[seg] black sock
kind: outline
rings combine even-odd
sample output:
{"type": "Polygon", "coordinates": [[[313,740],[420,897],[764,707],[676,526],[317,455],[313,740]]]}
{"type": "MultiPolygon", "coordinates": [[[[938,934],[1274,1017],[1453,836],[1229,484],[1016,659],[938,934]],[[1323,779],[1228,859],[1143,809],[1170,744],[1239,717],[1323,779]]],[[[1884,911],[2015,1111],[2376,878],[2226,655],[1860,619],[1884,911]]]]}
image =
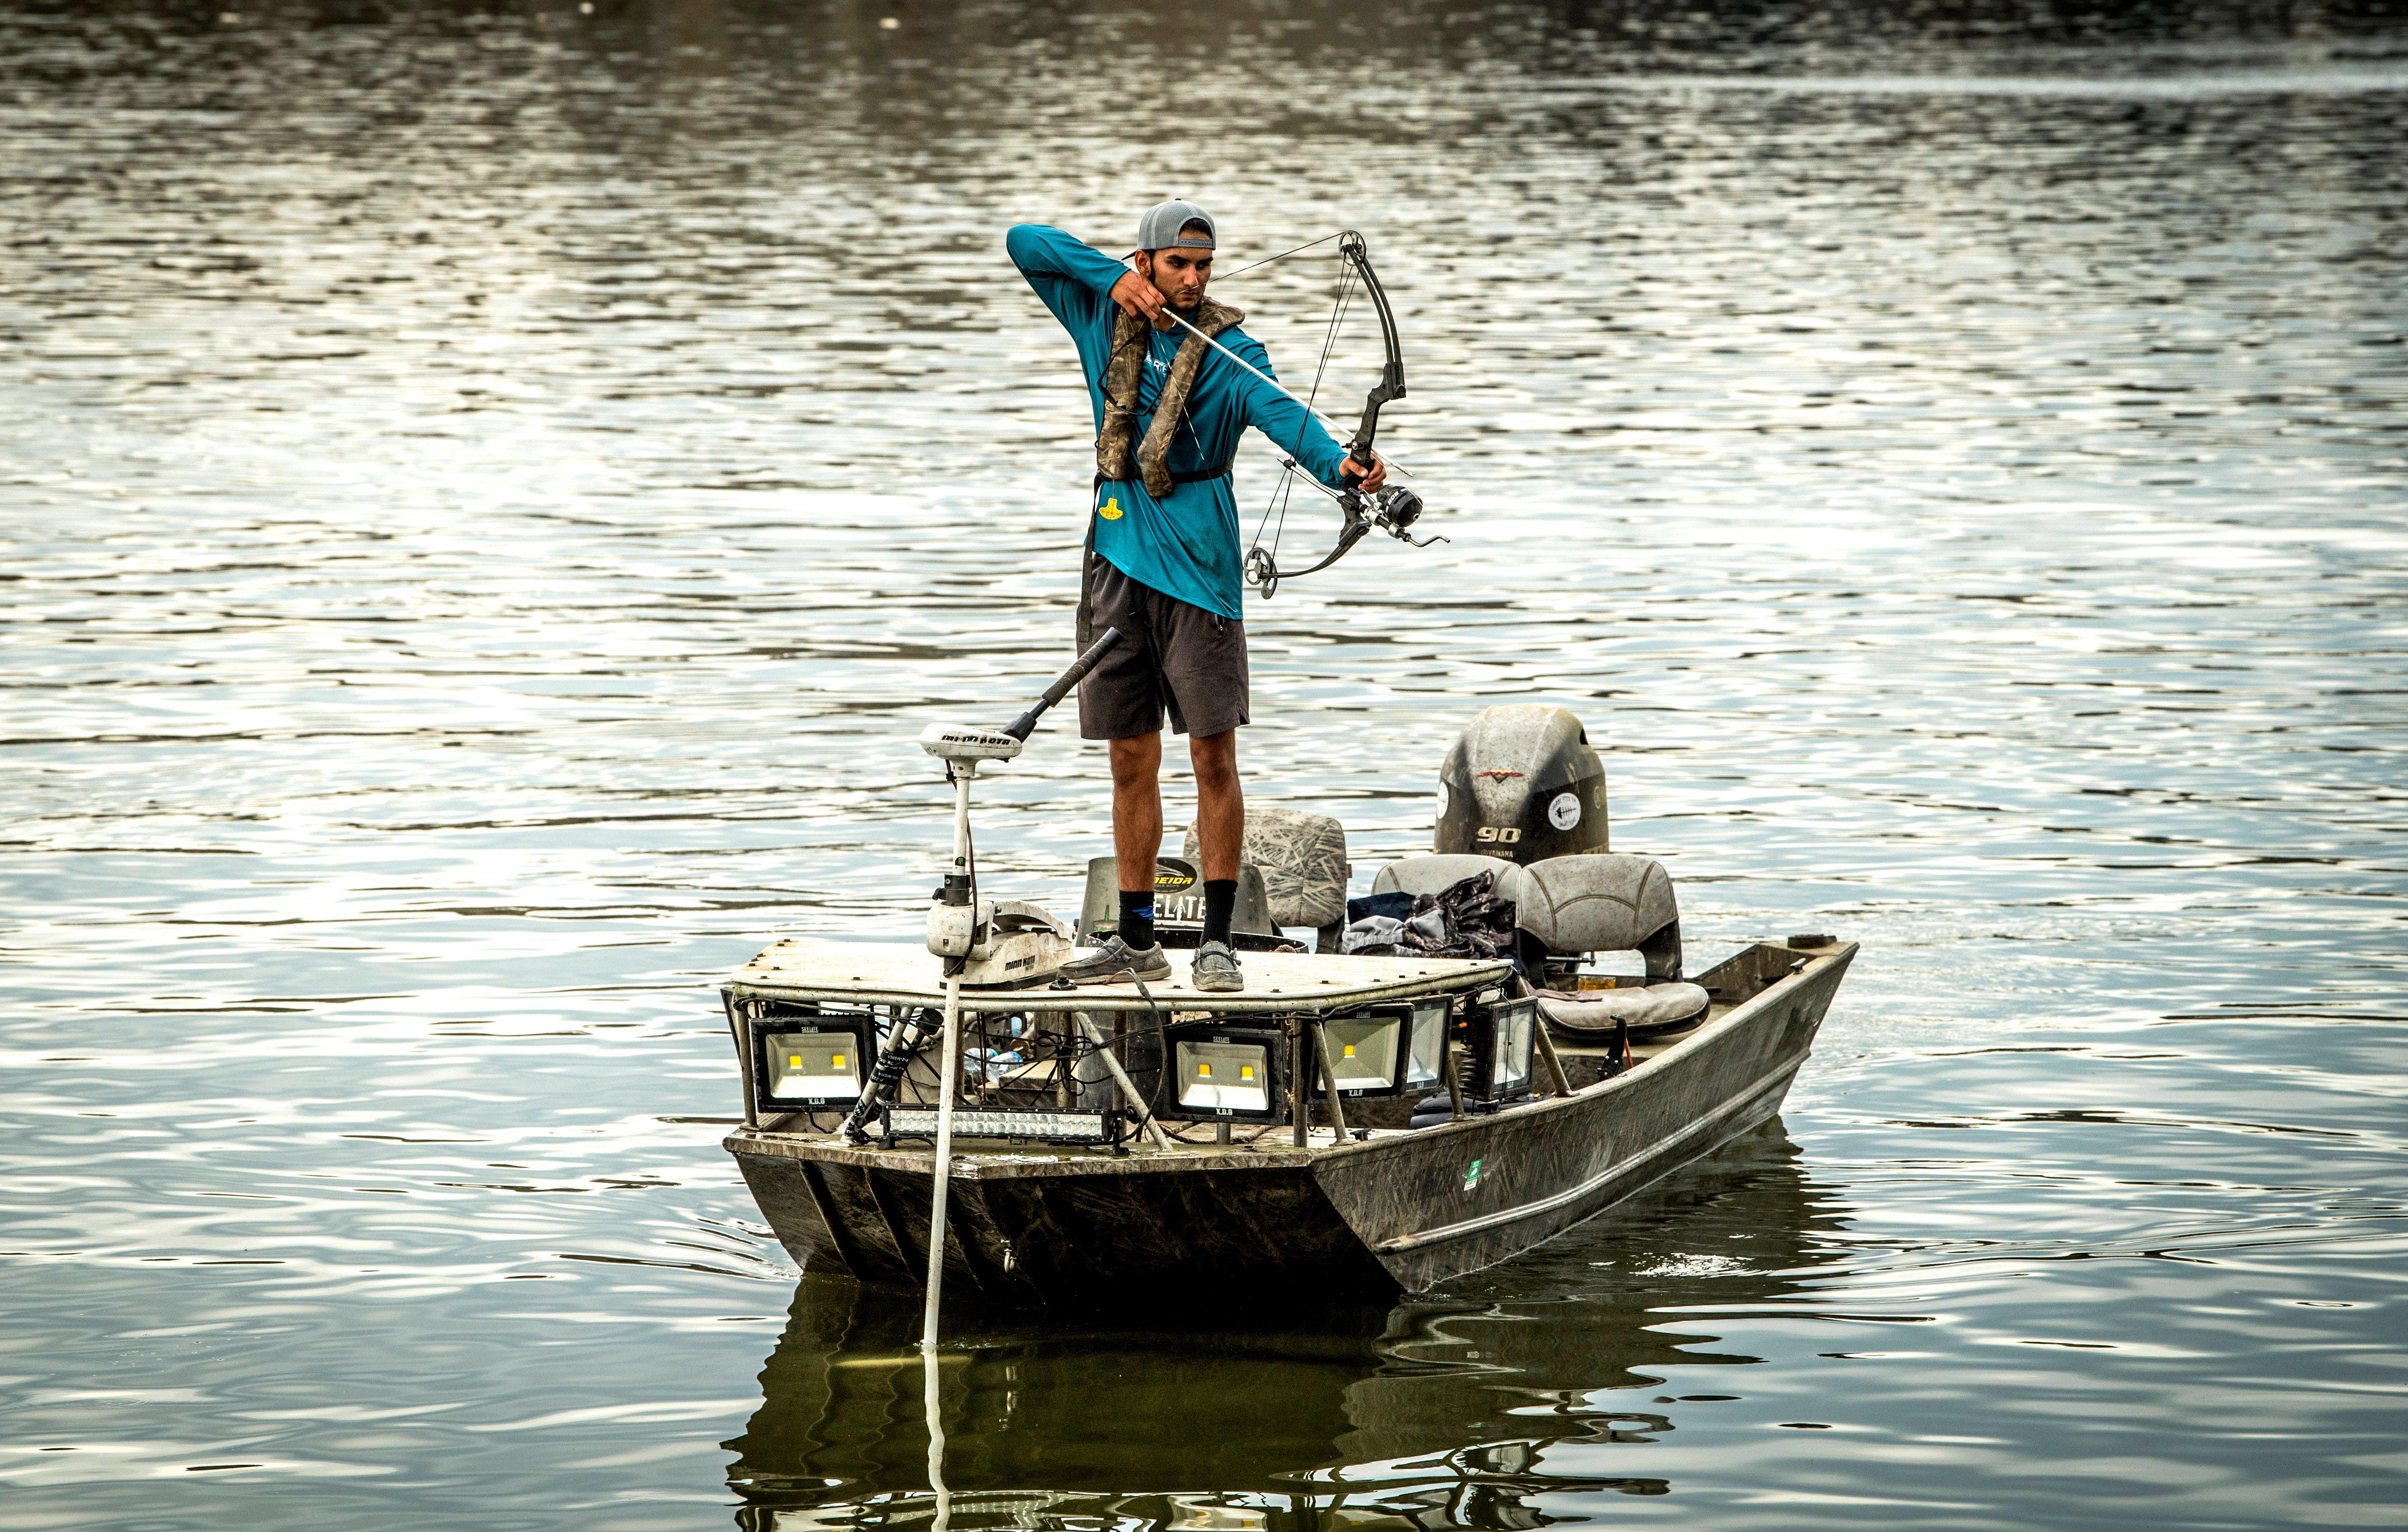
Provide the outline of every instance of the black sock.
{"type": "Polygon", "coordinates": [[[1228,944],[1237,890],[1237,880],[1204,881],[1205,909],[1202,940],[1228,944]]]}
{"type": "Polygon", "coordinates": [[[1124,890],[1119,893],[1119,922],[1117,932],[1124,943],[1133,951],[1143,951],[1155,945],[1154,920],[1154,896],[1152,891],[1131,892],[1124,890]]]}

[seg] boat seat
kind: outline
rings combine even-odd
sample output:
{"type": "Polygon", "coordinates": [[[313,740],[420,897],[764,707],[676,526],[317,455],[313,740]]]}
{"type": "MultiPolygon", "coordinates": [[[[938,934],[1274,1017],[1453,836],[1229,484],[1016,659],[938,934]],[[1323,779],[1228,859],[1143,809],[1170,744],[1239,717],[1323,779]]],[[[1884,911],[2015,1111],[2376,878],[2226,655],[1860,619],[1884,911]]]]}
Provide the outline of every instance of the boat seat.
{"type": "MultiPolygon", "coordinates": [[[[1261,871],[1271,922],[1280,928],[1311,927],[1316,931],[1318,952],[1337,952],[1346,916],[1347,885],[1351,875],[1342,825],[1331,816],[1291,809],[1248,807],[1240,858],[1261,871]]],[[[1198,837],[1191,824],[1182,842],[1182,857],[1200,866],[1198,837]]]]}
{"type": "Polygon", "coordinates": [[[1612,1034],[1619,1022],[1635,1034],[1680,1028],[1704,1017],[1711,1004],[1707,990],[1692,982],[1670,982],[1647,986],[1583,993],[1578,999],[1559,999],[1542,995],[1537,998],[1549,1024],[1571,1034],[1612,1034]]]}
{"type": "MultiPolygon", "coordinates": [[[[1203,905],[1199,870],[1192,861],[1163,856],[1156,861],[1157,936],[1164,945],[1184,949],[1200,941],[1203,905]]],[[[1280,935],[1271,916],[1261,870],[1250,864],[1240,864],[1231,931],[1232,945],[1240,952],[1294,951],[1296,945],[1280,935]]],[[[1088,938],[1117,928],[1119,886],[1116,856],[1090,858],[1077,930],[1088,938]]]]}
{"type": "Polygon", "coordinates": [[[1645,956],[1649,980],[1676,980],[1681,976],[1677,902],[1669,872],[1653,858],[1627,854],[1589,853],[1548,858],[1520,868],[1510,891],[1499,888],[1515,901],[1517,927],[1554,955],[1636,950],[1645,956]]]}
{"type": "Polygon", "coordinates": [[[1399,892],[1416,895],[1434,895],[1463,881],[1486,871],[1496,876],[1495,890],[1501,898],[1514,899],[1512,884],[1522,870],[1509,860],[1472,853],[1430,853],[1405,857],[1383,866],[1375,876],[1370,889],[1374,895],[1399,892]]]}

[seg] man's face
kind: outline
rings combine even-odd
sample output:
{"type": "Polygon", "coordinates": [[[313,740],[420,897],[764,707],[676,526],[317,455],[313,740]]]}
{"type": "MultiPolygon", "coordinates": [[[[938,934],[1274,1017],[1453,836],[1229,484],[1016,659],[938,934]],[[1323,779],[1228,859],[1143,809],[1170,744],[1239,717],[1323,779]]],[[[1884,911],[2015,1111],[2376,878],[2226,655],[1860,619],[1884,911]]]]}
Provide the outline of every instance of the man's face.
{"type": "Polygon", "coordinates": [[[1140,272],[1162,293],[1171,307],[1191,313],[1202,300],[1210,277],[1214,252],[1205,250],[1168,248],[1150,252],[1139,251],[1140,272]]]}

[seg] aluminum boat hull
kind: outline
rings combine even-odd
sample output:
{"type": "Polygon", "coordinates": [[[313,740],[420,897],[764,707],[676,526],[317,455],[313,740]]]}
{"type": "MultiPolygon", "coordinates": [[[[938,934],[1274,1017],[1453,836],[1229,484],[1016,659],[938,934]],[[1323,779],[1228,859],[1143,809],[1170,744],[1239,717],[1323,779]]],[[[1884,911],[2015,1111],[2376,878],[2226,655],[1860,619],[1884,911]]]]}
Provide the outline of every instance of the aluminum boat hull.
{"type": "MultiPolygon", "coordinates": [[[[1699,979],[1724,1004],[1701,1025],[1620,1075],[1500,1113],[1354,1141],[1308,1145],[1184,1146],[1170,1153],[969,1153],[955,1158],[943,1242],[947,1296],[1025,1307],[1176,1291],[1277,1291],[1275,1283],[1309,1283],[1315,1294],[1392,1297],[1494,1264],[1572,1227],[1777,1113],[1857,949],[1842,943],[1799,950],[1762,943],[1699,979]]],[[[743,1129],[724,1140],[779,1239],[800,1265],[878,1284],[920,1287],[926,1269],[933,1154],[921,1151],[849,1147],[822,1137],[743,1129]]]]}

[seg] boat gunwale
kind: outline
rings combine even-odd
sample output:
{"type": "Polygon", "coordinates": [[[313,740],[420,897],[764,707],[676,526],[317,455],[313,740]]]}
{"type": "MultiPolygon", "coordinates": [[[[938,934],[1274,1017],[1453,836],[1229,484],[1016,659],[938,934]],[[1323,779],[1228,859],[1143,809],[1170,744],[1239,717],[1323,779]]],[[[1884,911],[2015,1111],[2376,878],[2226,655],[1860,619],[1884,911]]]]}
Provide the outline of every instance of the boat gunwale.
{"type": "Polygon", "coordinates": [[[1578,1183],[1537,1198],[1456,1223],[1422,1229],[1372,1243],[1369,1247],[1377,1255],[1406,1253],[1498,1228],[1573,1205],[1693,1139],[1721,1128],[1729,1118],[1761,1097],[1770,1089],[1793,1078],[1801,1060],[1789,1060],[1773,1067],[1713,1113],[1697,1119],[1671,1135],[1652,1141],[1578,1183]]]}
{"type": "MultiPolygon", "coordinates": [[[[1784,974],[1756,993],[1691,1030],[1625,1072],[1597,1081],[1566,1095],[1550,1096],[1501,1111],[1439,1124],[1424,1129],[1408,1130],[1412,1140],[1423,1141],[1478,1124],[1491,1124],[1508,1116],[1519,1121],[1532,1121],[1608,1098],[1620,1090],[1638,1088],[1638,1082],[1659,1062],[1674,1058],[1770,1004],[1785,988],[1801,984],[1824,965],[1852,957],[1858,945],[1854,942],[1840,942],[1828,949],[1817,949],[1796,972],[1784,974]]],[[[1399,1137],[1322,1146],[1319,1158],[1326,1160],[1374,1150],[1404,1138],[1399,1137]]]]}

